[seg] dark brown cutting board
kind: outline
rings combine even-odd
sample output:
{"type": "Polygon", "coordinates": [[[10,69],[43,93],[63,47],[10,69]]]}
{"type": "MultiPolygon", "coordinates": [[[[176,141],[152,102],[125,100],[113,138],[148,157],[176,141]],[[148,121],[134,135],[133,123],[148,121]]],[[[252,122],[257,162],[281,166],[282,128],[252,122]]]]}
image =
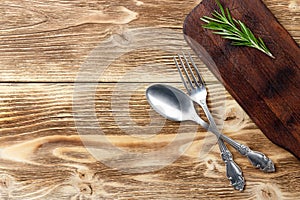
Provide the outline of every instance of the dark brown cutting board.
{"type": "Polygon", "coordinates": [[[300,81],[300,52],[299,47],[290,35],[279,23],[270,11],[261,0],[220,0],[221,4],[225,7],[229,8],[233,17],[242,21],[250,28],[257,37],[262,37],[269,49],[276,58],[273,59],[253,48],[232,46],[230,41],[223,39],[218,35],[213,34],[212,31],[202,28],[203,23],[199,18],[205,15],[210,16],[213,10],[218,8],[214,0],[203,0],[185,19],[183,31],[187,42],[200,58],[221,82],[267,137],[273,142],[293,153],[296,157],[300,158],[300,81]]]}

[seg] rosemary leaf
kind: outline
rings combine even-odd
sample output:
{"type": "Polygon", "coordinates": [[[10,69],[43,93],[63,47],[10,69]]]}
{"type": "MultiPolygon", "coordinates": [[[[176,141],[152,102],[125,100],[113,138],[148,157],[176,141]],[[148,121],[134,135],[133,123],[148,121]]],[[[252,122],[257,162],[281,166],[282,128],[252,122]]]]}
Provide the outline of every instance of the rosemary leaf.
{"type": "Polygon", "coordinates": [[[235,24],[234,23],[233,19],[228,8],[226,8],[227,15],[228,19],[231,24],[235,24]]]}
{"type": "Polygon", "coordinates": [[[217,0],[216,1],[221,13],[215,10],[212,13],[212,17],[205,16],[199,19],[206,23],[203,27],[214,31],[213,33],[216,34],[221,35],[222,38],[232,40],[232,45],[241,46],[246,46],[255,48],[263,52],[269,56],[273,58],[274,57],[261,38],[256,38],[252,31],[242,22],[233,18],[228,8],[224,9],[221,3],[217,0]]]}

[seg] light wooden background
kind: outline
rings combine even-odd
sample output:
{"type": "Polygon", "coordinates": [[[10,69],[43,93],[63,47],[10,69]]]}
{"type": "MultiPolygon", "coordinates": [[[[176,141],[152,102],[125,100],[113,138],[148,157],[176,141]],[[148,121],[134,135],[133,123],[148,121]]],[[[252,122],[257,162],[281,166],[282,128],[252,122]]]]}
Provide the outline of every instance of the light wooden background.
{"type": "MultiPolygon", "coordinates": [[[[256,150],[264,152],[275,162],[277,171],[271,174],[265,174],[253,168],[246,159],[233,151],[235,159],[243,170],[247,185],[244,192],[234,191],[225,176],[225,169],[216,146],[206,157],[200,159],[198,155],[205,133],[200,127],[194,141],[185,153],[173,163],[160,170],[134,174],[122,172],[105,165],[88,152],[83,143],[76,128],[73,109],[73,95],[78,73],[91,57],[93,50],[116,34],[125,48],[127,39],[121,34],[125,32],[136,33],[149,27],[172,30],[176,36],[169,35],[174,45],[179,43],[179,48],[187,49],[181,36],[183,19],[200,1],[184,0],[119,0],[113,1],[103,0],[77,1],[55,0],[48,1],[10,0],[0,0],[0,192],[0,199],[179,199],[297,199],[300,195],[300,162],[294,156],[270,142],[229,95],[225,92],[225,100],[219,96],[223,89],[201,62],[197,61],[207,82],[210,93],[210,106],[212,110],[224,108],[224,133],[256,150]]],[[[179,123],[166,121],[152,111],[146,100],[144,93],[147,86],[156,82],[167,82],[175,86],[182,87],[170,53],[147,48],[135,50],[123,55],[112,63],[101,76],[95,94],[95,108],[98,122],[111,143],[125,151],[138,152],[149,152],[160,149],[172,141],[179,129],[179,123]],[[154,136],[147,139],[138,139],[128,134],[126,130],[140,134],[144,126],[154,130],[159,125],[163,128],[154,136]],[[128,111],[122,106],[129,96],[128,111]],[[141,71],[137,66],[144,66],[145,72],[141,71]],[[154,121],[150,123],[150,116],[154,116],[154,121]]],[[[268,7],[299,44],[300,40],[300,0],[263,0],[268,7]]],[[[82,104],[91,100],[84,93],[80,97],[82,104]]],[[[155,163],[146,160],[144,168],[154,167],[155,163]]],[[[141,42],[147,43],[140,34],[141,42]]],[[[183,124],[188,128],[193,124],[183,124]]],[[[88,85],[88,78],[84,84],[88,85]]]]}

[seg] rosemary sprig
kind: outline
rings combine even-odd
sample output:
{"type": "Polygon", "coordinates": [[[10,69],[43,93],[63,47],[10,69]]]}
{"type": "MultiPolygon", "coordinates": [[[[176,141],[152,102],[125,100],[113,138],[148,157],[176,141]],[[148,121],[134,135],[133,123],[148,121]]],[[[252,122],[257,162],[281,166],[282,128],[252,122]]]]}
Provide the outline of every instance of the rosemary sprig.
{"type": "Polygon", "coordinates": [[[214,31],[213,33],[221,35],[223,39],[228,39],[233,40],[232,45],[242,46],[246,46],[255,48],[263,52],[269,56],[275,58],[265,44],[261,38],[256,38],[250,29],[242,22],[233,18],[228,8],[224,9],[219,0],[215,0],[221,12],[221,14],[215,10],[212,14],[212,17],[205,16],[199,19],[206,23],[203,27],[214,31]]]}

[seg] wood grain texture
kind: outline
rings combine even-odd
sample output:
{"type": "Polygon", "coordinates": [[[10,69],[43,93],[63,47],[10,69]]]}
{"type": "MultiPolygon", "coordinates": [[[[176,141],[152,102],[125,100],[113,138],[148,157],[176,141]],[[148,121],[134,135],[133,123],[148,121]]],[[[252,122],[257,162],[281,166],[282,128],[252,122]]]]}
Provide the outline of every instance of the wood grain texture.
{"type": "MultiPolygon", "coordinates": [[[[173,64],[173,50],[167,51],[149,46],[126,53],[126,41],[132,33],[144,42],[152,36],[142,38],[140,33],[150,27],[154,28],[172,30],[155,38],[163,39],[160,47],[168,45],[167,40],[171,41],[174,49],[189,50],[182,37],[182,25],[185,17],[200,1],[151,0],[83,1],[32,1],[9,0],[0,2],[0,159],[0,199],[22,200],[29,199],[164,199],[297,199],[300,194],[299,160],[288,152],[270,142],[220,84],[201,61],[196,60],[208,85],[209,93],[209,106],[217,118],[220,111],[223,115],[220,121],[224,121],[223,128],[224,133],[256,150],[264,152],[276,163],[277,172],[272,174],[265,174],[253,168],[246,159],[238,154],[231,148],[236,161],[243,170],[246,181],[246,190],[241,193],[233,190],[225,176],[225,169],[216,146],[205,157],[199,158],[199,153],[205,140],[206,132],[198,126],[196,135],[186,152],[173,163],[157,171],[136,174],[124,173],[105,165],[94,157],[84,144],[83,138],[78,131],[74,114],[74,91],[77,85],[83,86],[84,90],[78,97],[82,105],[91,100],[90,96],[85,95],[90,89],[90,82],[78,83],[78,75],[83,66],[93,66],[93,57],[95,62],[102,58],[99,49],[108,47],[103,44],[113,38],[122,48],[124,54],[107,66],[96,83],[95,98],[95,113],[101,129],[115,146],[127,151],[143,153],[161,149],[173,140],[181,126],[188,129],[195,126],[190,123],[179,124],[165,120],[154,112],[147,103],[144,93],[146,87],[152,83],[163,82],[182,88],[176,69],[173,64]]],[[[265,3],[298,43],[300,43],[299,24],[299,2],[294,0],[264,0],[265,3]]],[[[149,168],[157,163],[146,162],[149,168]]],[[[93,71],[87,70],[92,79],[93,71]]],[[[115,159],[122,160],[111,155],[115,159]]]]}
{"type": "MultiPolygon", "coordinates": [[[[3,198],[20,199],[29,199],[38,197],[42,199],[69,199],[73,198],[110,199],[137,199],[142,198],[159,199],[204,198],[218,198],[225,197],[229,198],[270,197],[275,198],[291,199],[299,193],[298,174],[299,161],[289,153],[275,146],[260,132],[249,118],[234,101],[230,96],[226,96],[226,102],[224,133],[244,143],[257,150],[262,151],[272,158],[276,165],[278,171],[274,174],[265,174],[255,169],[243,158],[234,152],[236,160],[242,168],[247,181],[246,191],[242,193],[234,192],[224,176],[224,167],[219,156],[218,148],[214,148],[204,160],[199,160],[198,156],[205,133],[203,129],[199,129],[195,141],[184,155],[172,164],[158,171],[142,174],[124,174],[108,167],[95,159],[85,148],[77,132],[72,113],[72,95],[74,88],[69,84],[34,84],[1,84],[1,139],[1,193],[3,198]],[[294,185],[289,181],[294,180],[294,185]]],[[[141,152],[159,149],[171,141],[178,128],[178,124],[174,122],[167,122],[161,125],[162,118],[157,115],[153,116],[158,119],[151,124],[150,129],[155,129],[158,125],[163,127],[159,134],[150,140],[141,138],[137,139],[124,133],[124,128],[139,129],[125,124],[129,122],[128,118],[121,118],[124,114],[123,107],[111,109],[111,97],[116,84],[104,84],[97,89],[96,100],[97,98],[96,112],[103,130],[115,145],[126,150],[132,150],[141,152]],[[113,112],[120,120],[114,120],[113,112]],[[115,123],[123,120],[124,125],[115,123]]],[[[150,121],[149,116],[153,115],[144,95],[144,87],[137,90],[131,90],[124,92],[131,95],[140,102],[129,109],[132,120],[141,126],[150,121]]],[[[211,88],[211,95],[215,97],[219,90],[211,88]]],[[[87,102],[86,97],[82,95],[82,102],[87,102]]],[[[118,94],[125,91],[117,91],[118,94]]],[[[123,100],[119,99],[121,105],[123,100]]],[[[175,86],[180,86],[179,82],[175,86]]]]}
{"type": "Polygon", "coordinates": [[[187,36],[187,41],[190,45],[199,55],[232,95],[271,141],[287,149],[300,159],[300,106],[299,102],[300,96],[300,48],[289,34],[278,22],[261,0],[257,0],[249,2],[245,1],[233,1],[227,3],[220,1],[226,8],[230,8],[233,17],[241,20],[257,35],[263,39],[276,58],[271,58],[252,48],[233,47],[227,40],[222,40],[221,37],[202,27],[203,23],[198,19],[202,16],[210,16],[210,13],[217,9],[216,1],[208,0],[204,0],[187,17],[184,24],[184,32],[187,36]],[[210,56],[211,59],[206,58],[210,56]]]}
{"type": "MultiPolygon", "coordinates": [[[[51,82],[73,82],[81,65],[90,52],[100,43],[112,34],[122,33],[124,29],[142,27],[160,27],[171,28],[181,34],[183,22],[186,15],[201,1],[184,1],[186,2],[172,0],[155,2],[148,0],[141,3],[137,3],[133,0],[128,0],[120,2],[116,1],[112,2],[108,1],[91,1],[78,3],[70,1],[53,1],[49,2],[37,1],[33,3],[30,1],[8,1],[2,4],[2,20],[6,23],[1,23],[0,34],[0,62],[1,66],[0,73],[0,82],[40,82],[44,81],[51,82]],[[114,23],[111,21],[118,21],[120,17],[125,16],[132,12],[139,14],[134,18],[130,18],[129,23],[119,24],[114,23]],[[86,16],[97,16],[101,19],[101,13],[107,14],[107,19],[110,23],[97,22],[92,18],[86,16]],[[120,12],[114,11],[115,6],[123,7],[125,11],[120,12]],[[16,20],[20,12],[24,16],[22,19],[16,20]]],[[[279,0],[266,0],[265,2],[279,21],[291,34],[298,43],[300,42],[299,25],[299,3],[294,0],[285,1],[279,0]]],[[[114,81],[116,77],[110,76],[110,81],[114,81]]]]}

